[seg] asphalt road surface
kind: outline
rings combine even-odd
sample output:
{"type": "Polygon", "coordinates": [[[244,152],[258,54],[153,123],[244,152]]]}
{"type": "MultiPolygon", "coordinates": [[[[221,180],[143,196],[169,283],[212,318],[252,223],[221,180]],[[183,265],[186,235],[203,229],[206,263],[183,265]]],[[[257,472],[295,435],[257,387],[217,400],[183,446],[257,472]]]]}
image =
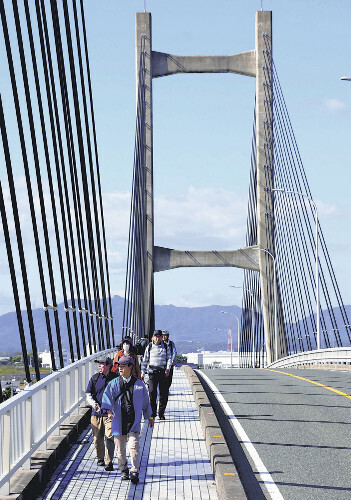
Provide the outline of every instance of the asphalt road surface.
{"type": "MultiPolygon", "coordinates": [[[[217,399],[223,398],[221,406],[226,412],[224,419],[228,428],[226,438],[233,446],[242,449],[253,472],[252,478],[246,478],[248,484],[253,483],[256,479],[266,498],[291,500],[314,499],[322,500],[351,499],[351,371],[287,369],[274,371],[259,369],[246,369],[216,370],[198,370],[199,375],[204,374],[218,389],[217,399]],[[231,433],[235,433],[242,446],[235,445],[236,440],[231,433]]],[[[247,496],[256,500],[259,495],[253,491],[247,496]]],[[[239,455],[238,460],[243,462],[239,455]]]]}

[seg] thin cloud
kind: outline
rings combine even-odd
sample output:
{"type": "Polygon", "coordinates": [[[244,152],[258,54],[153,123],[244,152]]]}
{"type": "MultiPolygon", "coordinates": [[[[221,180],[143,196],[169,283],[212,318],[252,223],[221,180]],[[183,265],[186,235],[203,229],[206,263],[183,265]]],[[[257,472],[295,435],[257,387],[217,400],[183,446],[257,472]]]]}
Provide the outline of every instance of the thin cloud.
{"type": "Polygon", "coordinates": [[[323,102],[326,108],[332,113],[337,113],[342,112],[347,109],[347,104],[337,99],[332,98],[328,98],[323,100],[323,102]]]}
{"type": "MultiPolygon", "coordinates": [[[[202,289],[198,289],[200,290],[195,290],[190,293],[184,294],[184,293],[178,298],[177,303],[177,307],[188,307],[192,308],[197,307],[204,307],[209,305],[207,304],[219,304],[223,305],[228,303],[228,294],[212,292],[206,291],[202,289]]],[[[163,301],[157,301],[161,303],[158,305],[168,305],[161,302],[163,301]]],[[[230,297],[229,302],[232,302],[232,297],[230,297]]]]}
{"type": "Polygon", "coordinates": [[[180,195],[172,197],[161,197],[155,200],[155,239],[168,247],[168,240],[171,244],[176,241],[178,249],[185,245],[187,248],[196,247],[206,239],[212,246],[217,244],[229,248],[235,248],[238,241],[244,241],[246,226],[247,202],[244,196],[228,190],[208,187],[204,188],[197,188],[191,185],[186,192],[180,195]]]}
{"type": "Polygon", "coordinates": [[[335,216],[342,217],[343,213],[344,213],[342,209],[335,204],[326,203],[318,200],[317,199],[316,203],[318,210],[319,219],[322,215],[322,217],[330,217],[335,216]]]}

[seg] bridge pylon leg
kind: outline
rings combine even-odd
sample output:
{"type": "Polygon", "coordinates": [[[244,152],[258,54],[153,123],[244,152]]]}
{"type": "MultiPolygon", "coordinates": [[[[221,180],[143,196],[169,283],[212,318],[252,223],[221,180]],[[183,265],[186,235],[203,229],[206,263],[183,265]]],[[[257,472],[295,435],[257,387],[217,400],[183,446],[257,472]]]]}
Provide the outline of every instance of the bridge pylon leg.
{"type": "MultiPolygon", "coordinates": [[[[271,191],[274,187],[273,154],[273,112],[272,49],[272,11],[257,11],[256,16],[256,146],[257,170],[257,244],[259,248],[268,250],[274,257],[275,253],[274,240],[274,202],[271,191]]],[[[275,358],[275,321],[277,321],[278,347],[278,357],[286,356],[286,347],[283,322],[281,312],[281,303],[278,286],[275,292],[274,259],[265,251],[261,251],[259,255],[259,261],[262,307],[267,356],[267,362],[271,363],[275,358]],[[275,318],[275,293],[276,293],[277,320],[275,318]]]]}
{"type": "Polygon", "coordinates": [[[153,276],[154,246],[154,223],[153,176],[153,127],[152,104],[152,45],[151,14],[146,12],[141,13],[136,13],[136,63],[137,87],[137,101],[142,93],[144,102],[143,122],[141,128],[143,135],[143,181],[140,188],[144,190],[140,194],[144,199],[144,203],[145,211],[142,215],[145,229],[144,234],[145,241],[142,242],[145,250],[144,255],[144,278],[143,282],[144,306],[144,335],[150,335],[154,329],[154,280],[153,276]]]}

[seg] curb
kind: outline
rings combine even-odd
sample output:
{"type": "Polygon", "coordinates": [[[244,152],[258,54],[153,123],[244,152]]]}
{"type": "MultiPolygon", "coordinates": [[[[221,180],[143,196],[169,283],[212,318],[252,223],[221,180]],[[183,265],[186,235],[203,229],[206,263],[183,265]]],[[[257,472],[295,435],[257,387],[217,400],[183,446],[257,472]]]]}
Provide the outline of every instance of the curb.
{"type": "Polygon", "coordinates": [[[187,376],[199,414],[208,453],[210,459],[211,467],[215,480],[218,497],[222,500],[235,500],[248,499],[234,463],[222,430],[217,419],[214,409],[207,396],[202,384],[194,370],[187,365],[183,365],[182,369],[187,376]]]}

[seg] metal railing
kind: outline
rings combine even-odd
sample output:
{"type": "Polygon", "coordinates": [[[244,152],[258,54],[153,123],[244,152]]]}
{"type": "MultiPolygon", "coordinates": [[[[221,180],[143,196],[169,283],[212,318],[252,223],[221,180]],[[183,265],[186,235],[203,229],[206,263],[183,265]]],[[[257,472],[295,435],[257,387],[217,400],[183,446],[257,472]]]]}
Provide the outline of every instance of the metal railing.
{"type": "Polygon", "coordinates": [[[351,347],[338,347],[336,348],[332,348],[303,352],[288,356],[289,357],[282,358],[268,365],[267,368],[285,368],[299,366],[303,365],[324,364],[347,365],[351,365],[351,347]]]}
{"type": "Polygon", "coordinates": [[[9,495],[11,477],[19,468],[30,469],[30,457],[37,449],[47,449],[47,440],[50,435],[59,434],[60,425],[72,414],[79,412],[79,406],[85,399],[85,391],[90,378],[96,371],[94,360],[101,356],[114,353],[117,349],[109,349],[82,359],[60,370],[55,372],[22,391],[17,395],[0,404],[0,495],[9,495]]]}

